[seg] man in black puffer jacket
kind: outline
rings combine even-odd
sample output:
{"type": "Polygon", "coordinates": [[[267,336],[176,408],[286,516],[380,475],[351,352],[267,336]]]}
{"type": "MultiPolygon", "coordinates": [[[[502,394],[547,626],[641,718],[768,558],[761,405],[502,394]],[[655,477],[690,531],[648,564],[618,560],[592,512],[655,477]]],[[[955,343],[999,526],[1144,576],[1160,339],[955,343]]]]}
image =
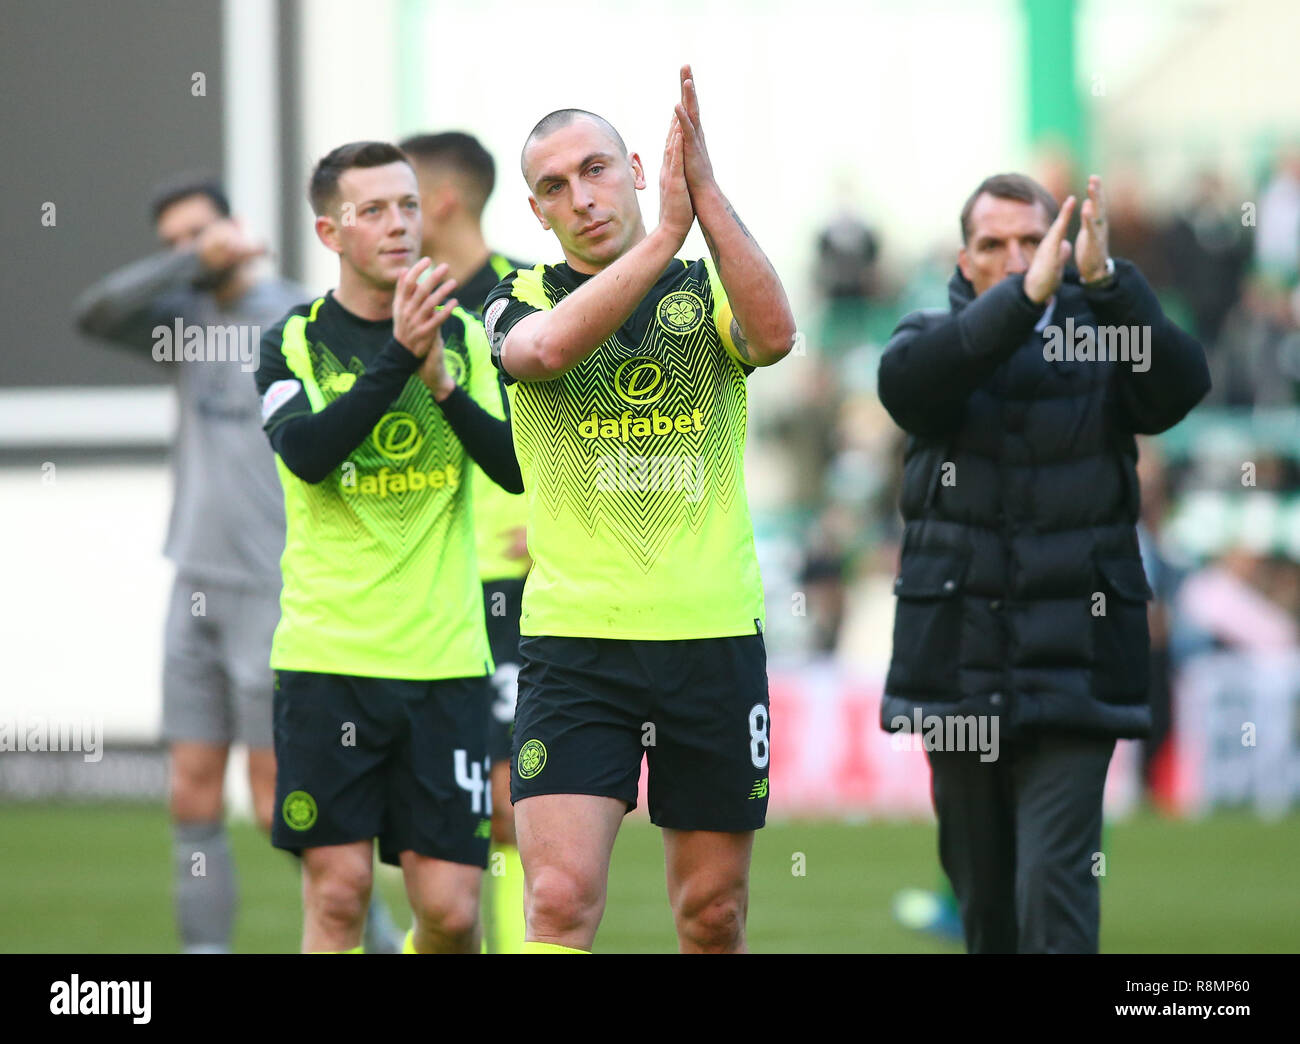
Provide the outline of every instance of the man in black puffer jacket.
{"type": "Polygon", "coordinates": [[[1019,174],[986,178],[964,206],[958,269],[949,285],[951,311],[913,313],[901,321],[881,360],[878,385],[881,402],[908,435],[901,506],[905,521],[892,659],[881,712],[888,731],[922,733],[931,765],[941,861],[955,889],[969,952],[1095,952],[1098,945],[1102,792],[1116,737],[1142,737],[1149,730],[1147,587],[1135,531],[1139,507],[1135,433],[1158,433],[1175,425],[1208,391],[1210,380],[1203,348],[1166,318],[1144,278],[1132,264],[1109,257],[1100,179],[1091,177],[1074,252],[1077,269],[1065,270],[1072,249],[1064,236],[1076,202],[1071,196],[1060,209],[1045,188],[1019,174]]]}

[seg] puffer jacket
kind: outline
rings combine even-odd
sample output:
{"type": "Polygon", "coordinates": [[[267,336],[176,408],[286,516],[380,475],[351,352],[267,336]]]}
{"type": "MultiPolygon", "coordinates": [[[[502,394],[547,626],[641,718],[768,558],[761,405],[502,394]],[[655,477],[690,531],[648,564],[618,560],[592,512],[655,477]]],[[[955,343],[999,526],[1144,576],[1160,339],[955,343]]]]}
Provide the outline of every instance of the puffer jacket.
{"type": "Polygon", "coordinates": [[[912,313],[901,321],[883,355],[878,376],[879,399],[908,435],[901,503],[904,526],[892,656],[880,721],[890,731],[898,716],[961,714],[995,715],[1006,738],[1046,729],[1136,738],[1149,732],[1147,601],[1152,597],[1139,555],[1135,526],[1139,512],[1135,433],[1158,433],[1172,427],[1207,393],[1211,382],[1203,348],[1166,318],[1148,284],[1133,264],[1116,259],[1114,280],[1107,288],[1083,288],[1071,268],[1046,312],[1023,294],[1023,275],[1008,277],[978,297],[958,269],[949,285],[950,310],[912,313]],[[1137,373],[1129,361],[1060,361],[1045,357],[1046,338],[1069,318],[1075,330],[1100,325],[1149,328],[1149,370],[1137,373]]]}

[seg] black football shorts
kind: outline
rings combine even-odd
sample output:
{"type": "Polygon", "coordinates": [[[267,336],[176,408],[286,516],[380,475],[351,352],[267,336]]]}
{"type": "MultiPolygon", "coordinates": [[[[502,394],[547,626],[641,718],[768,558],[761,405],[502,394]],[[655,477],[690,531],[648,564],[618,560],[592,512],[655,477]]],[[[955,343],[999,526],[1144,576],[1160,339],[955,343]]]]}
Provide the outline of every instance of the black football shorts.
{"type": "Polygon", "coordinates": [[[487,864],[491,802],[487,754],[487,718],[491,697],[488,677],[414,681],[277,670],[273,702],[276,772],[276,808],[272,823],[272,844],[290,851],[378,838],[380,859],[398,866],[400,852],[410,850],[427,857],[483,867],[487,864]]]}
{"type": "Polygon", "coordinates": [[[661,641],[525,636],[520,640],[521,665],[512,757],[511,802],[548,794],[591,794],[624,800],[630,812],[636,805],[642,756],[649,760],[648,801],[651,822],[669,829],[741,832],[763,827],[767,811],[770,722],[765,647],[761,633],[736,637],[661,641]]]}

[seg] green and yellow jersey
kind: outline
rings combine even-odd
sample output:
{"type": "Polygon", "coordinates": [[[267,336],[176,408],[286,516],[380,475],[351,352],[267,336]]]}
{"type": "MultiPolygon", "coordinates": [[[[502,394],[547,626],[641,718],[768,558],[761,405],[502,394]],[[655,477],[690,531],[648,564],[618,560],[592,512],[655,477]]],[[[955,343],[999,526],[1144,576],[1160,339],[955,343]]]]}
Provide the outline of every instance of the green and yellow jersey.
{"type": "MultiPolygon", "coordinates": [[[[418,374],[412,374],[362,443],[320,482],[305,482],[276,457],[285,499],[287,530],[283,560],[282,618],[274,636],[271,663],[273,668],[374,677],[429,680],[483,675],[492,671],[475,550],[469,457],[418,374]]],[[[297,416],[320,412],[351,389],[392,338],[392,320],[369,321],[350,314],[329,294],[294,310],[264,336],[257,380],[267,434],[297,416]]],[[[503,419],[499,382],[480,322],[458,308],[442,327],[446,364],[459,385],[488,413],[503,419]]]]}
{"type": "MultiPolygon", "coordinates": [[[[507,555],[513,530],[526,525],[526,506],[523,494],[512,494],[491,480],[478,466],[474,464],[472,481],[480,579],[485,583],[502,580],[517,580],[525,576],[530,562],[525,558],[512,558],[507,555]]],[[[499,282],[521,267],[521,263],[494,252],[479,271],[456,291],[456,297],[467,310],[481,314],[486,296],[499,282]]]]}
{"type": "MultiPolygon", "coordinates": [[[[624,326],[573,369],[550,381],[516,382],[506,375],[516,450],[525,486],[529,551],[535,563],[525,582],[521,634],[659,640],[737,636],[762,631],[763,595],[744,483],[748,365],[742,362],[730,337],[731,310],[712,262],[673,260],[624,326]]],[[[529,313],[552,308],[589,278],[563,264],[516,270],[489,294],[483,315],[498,367],[501,343],[513,325],[529,313]]]]}

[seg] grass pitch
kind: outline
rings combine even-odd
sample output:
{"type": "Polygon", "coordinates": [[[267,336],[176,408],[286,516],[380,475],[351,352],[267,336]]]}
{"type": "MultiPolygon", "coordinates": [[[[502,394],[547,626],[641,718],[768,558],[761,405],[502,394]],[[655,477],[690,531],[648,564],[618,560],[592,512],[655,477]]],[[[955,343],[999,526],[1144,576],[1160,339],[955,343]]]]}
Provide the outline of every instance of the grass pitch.
{"type": "MultiPolygon", "coordinates": [[[[1198,821],[1175,821],[1144,813],[1108,827],[1102,895],[1102,949],[1106,952],[1295,952],[1300,949],[1300,815],[1267,824],[1247,814],[1223,813],[1198,821]]],[[[164,808],[138,805],[25,804],[0,809],[0,952],[101,953],[174,952],[177,945],[172,911],[169,826],[164,808]]],[[[962,947],[898,927],[889,912],[893,894],[904,887],[934,887],[939,879],[934,825],[921,823],[782,822],[760,831],[755,846],[749,924],[751,950],[758,952],[960,952],[962,947]]],[[[602,952],[672,952],[676,944],[666,898],[660,833],[641,819],[627,820],[614,852],[607,910],[595,948],[602,952]]],[[[241,895],[235,944],[241,952],[295,952],[300,932],[300,896],[295,861],[276,851],[250,823],[236,822],[230,826],[241,895]]],[[[400,925],[408,918],[399,875],[382,871],[377,879],[400,925]]]]}

